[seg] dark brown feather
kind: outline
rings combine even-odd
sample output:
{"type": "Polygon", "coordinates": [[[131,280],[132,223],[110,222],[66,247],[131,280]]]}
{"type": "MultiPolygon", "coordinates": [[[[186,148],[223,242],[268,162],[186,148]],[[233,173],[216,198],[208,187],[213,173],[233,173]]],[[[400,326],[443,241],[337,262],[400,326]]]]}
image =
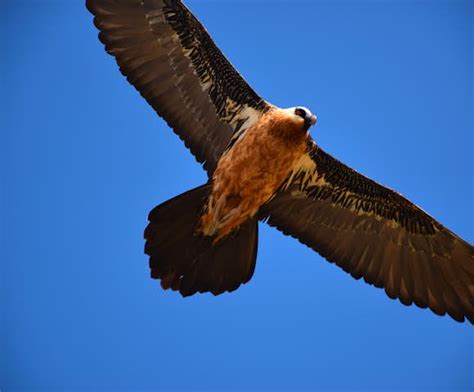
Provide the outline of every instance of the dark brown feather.
{"type": "Polygon", "coordinates": [[[339,162],[310,141],[307,154],[300,165],[289,178],[275,198],[260,209],[259,218],[268,219],[269,224],[298,239],[318,252],[328,260],[335,263],[357,279],[363,277],[366,282],[384,288],[389,297],[398,298],[405,306],[413,303],[422,308],[428,307],[437,314],[448,314],[457,321],[469,320],[474,323],[474,248],[446,228],[418,207],[399,194],[374,182],[339,162]]]}
{"type": "Polygon", "coordinates": [[[250,219],[237,230],[217,244],[213,244],[213,238],[200,236],[196,232],[200,216],[210,191],[210,185],[204,185],[176,197],[154,208],[149,215],[149,224],[145,230],[144,236],[146,240],[145,251],[150,257],[151,278],[160,279],[162,287],[166,289],[179,290],[183,296],[188,296],[198,292],[211,292],[216,295],[237,289],[241,284],[249,281],[253,274],[255,267],[258,239],[258,225],[256,219],[250,219]]]}
{"type": "Polygon", "coordinates": [[[219,158],[231,139],[234,127],[249,120],[248,108],[252,109],[256,112],[266,112],[270,106],[257,95],[219,50],[201,24],[179,0],[86,0],[86,6],[95,17],[93,22],[100,31],[99,38],[108,52],[115,57],[121,71],[155,110],[183,140],[199,162],[203,163],[208,172],[212,172],[219,158]]]}

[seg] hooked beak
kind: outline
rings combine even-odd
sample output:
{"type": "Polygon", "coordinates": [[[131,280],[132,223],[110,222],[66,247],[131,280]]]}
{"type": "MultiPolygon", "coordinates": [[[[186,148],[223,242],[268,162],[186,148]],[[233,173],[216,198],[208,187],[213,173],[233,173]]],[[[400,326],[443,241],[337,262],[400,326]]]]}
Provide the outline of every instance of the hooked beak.
{"type": "Polygon", "coordinates": [[[317,121],[317,117],[314,115],[312,115],[308,118],[307,116],[304,121],[305,123],[305,129],[308,130],[310,126],[315,125],[317,121]]]}

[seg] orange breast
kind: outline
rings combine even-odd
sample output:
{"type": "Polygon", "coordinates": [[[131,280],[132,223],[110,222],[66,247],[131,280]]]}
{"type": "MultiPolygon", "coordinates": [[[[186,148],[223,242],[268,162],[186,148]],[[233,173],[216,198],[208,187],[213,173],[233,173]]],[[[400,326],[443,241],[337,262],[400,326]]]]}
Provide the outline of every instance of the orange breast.
{"type": "Polygon", "coordinates": [[[303,121],[278,109],[274,109],[264,114],[258,122],[248,129],[240,139],[220,158],[213,176],[211,194],[207,203],[206,210],[201,219],[198,231],[206,235],[215,236],[215,243],[223,238],[256,213],[260,206],[270,199],[294,166],[306,149],[307,134],[303,129],[303,121]]]}

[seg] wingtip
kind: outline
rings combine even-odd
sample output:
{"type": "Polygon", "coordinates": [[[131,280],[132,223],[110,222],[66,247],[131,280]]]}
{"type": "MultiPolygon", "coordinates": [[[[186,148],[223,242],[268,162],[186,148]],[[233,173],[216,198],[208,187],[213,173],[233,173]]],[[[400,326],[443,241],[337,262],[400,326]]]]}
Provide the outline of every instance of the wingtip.
{"type": "Polygon", "coordinates": [[[93,7],[94,5],[94,0],[85,0],[85,6],[88,11],[93,15],[95,15],[95,11],[93,7]]]}

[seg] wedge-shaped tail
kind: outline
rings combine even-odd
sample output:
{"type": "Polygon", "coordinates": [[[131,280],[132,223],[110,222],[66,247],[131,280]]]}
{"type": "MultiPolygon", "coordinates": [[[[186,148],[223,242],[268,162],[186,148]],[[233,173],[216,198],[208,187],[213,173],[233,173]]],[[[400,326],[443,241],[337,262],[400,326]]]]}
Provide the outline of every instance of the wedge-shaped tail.
{"type": "Polygon", "coordinates": [[[149,215],[149,224],[145,230],[145,253],[150,256],[151,278],[160,279],[163,288],[177,290],[184,296],[188,296],[198,292],[211,292],[215,295],[236,290],[240,285],[249,281],[253,275],[256,260],[258,237],[258,223],[256,219],[251,219],[242,225],[237,231],[215,244],[212,237],[205,237],[196,233],[196,229],[206,201],[211,189],[210,185],[203,185],[180,195],[154,208],[149,215]]]}

